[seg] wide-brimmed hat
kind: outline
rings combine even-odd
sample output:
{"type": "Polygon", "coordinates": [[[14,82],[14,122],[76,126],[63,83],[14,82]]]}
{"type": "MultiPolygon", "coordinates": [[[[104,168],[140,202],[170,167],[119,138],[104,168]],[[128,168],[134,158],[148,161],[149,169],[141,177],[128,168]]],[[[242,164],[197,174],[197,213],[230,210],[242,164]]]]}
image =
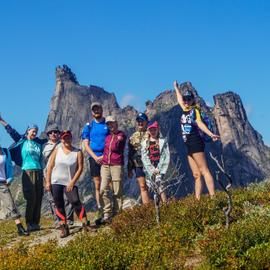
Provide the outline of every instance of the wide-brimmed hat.
{"type": "Polygon", "coordinates": [[[57,124],[53,124],[49,126],[48,125],[46,132],[46,133],[48,136],[50,132],[51,133],[53,131],[59,132],[60,134],[60,132],[59,128],[57,124]]]}

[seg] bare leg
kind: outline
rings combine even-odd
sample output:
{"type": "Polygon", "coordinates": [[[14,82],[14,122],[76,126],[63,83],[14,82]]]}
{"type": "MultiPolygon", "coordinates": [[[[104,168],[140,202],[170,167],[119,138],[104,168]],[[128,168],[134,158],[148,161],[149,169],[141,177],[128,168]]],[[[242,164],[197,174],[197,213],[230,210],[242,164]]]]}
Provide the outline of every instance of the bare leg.
{"type": "Polygon", "coordinates": [[[205,180],[206,185],[209,193],[211,197],[215,195],[215,191],[214,180],[209,170],[205,156],[205,154],[204,152],[200,152],[198,153],[194,153],[192,156],[198,167],[205,180]]]}
{"type": "Polygon", "coordinates": [[[137,179],[140,189],[142,199],[142,203],[144,204],[148,204],[150,201],[147,188],[146,183],[145,177],[138,177],[137,179]]]}
{"type": "Polygon", "coordinates": [[[195,196],[197,200],[200,200],[200,198],[202,191],[202,184],[201,173],[198,166],[197,165],[195,161],[192,156],[188,155],[188,161],[195,181],[195,196]]]}

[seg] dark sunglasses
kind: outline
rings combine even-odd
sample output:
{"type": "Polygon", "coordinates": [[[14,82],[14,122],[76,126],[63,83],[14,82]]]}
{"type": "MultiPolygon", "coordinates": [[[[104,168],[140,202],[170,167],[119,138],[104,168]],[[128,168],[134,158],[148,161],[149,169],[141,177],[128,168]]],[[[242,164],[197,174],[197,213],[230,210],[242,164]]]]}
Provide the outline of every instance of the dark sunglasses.
{"type": "Polygon", "coordinates": [[[183,101],[192,101],[194,98],[191,96],[184,96],[183,99],[183,101]]]}
{"type": "Polygon", "coordinates": [[[53,130],[53,131],[48,132],[48,135],[50,135],[54,133],[54,134],[58,134],[61,133],[57,130],[53,130]]]}

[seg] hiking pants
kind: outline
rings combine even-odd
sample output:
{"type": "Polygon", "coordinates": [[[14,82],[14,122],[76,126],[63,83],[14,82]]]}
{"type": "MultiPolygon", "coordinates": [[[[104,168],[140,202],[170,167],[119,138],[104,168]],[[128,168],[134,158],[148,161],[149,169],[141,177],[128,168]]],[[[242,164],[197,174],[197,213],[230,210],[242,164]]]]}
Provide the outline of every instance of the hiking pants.
{"type": "Polygon", "coordinates": [[[78,192],[78,187],[76,186],[73,187],[72,191],[68,192],[67,193],[66,186],[57,184],[52,184],[52,194],[56,208],[56,214],[58,218],[59,221],[63,221],[66,222],[66,214],[65,207],[64,194],[66,195],[67,199],[71,204],[75,211],[79,219],[82,220],[86,215],[85,209],[80,200],[78,192]]]}
{"type": "Polygon", "coordinates": [[[13,220],[20,218],[20,215],[16,207],[9,188],[5,183],[0,182],[0,195],[1,207],[5,215],[5,219],[15,219],[13,220]]]}
{"type": "Polygon", "coordinates": [[[101,168],[101,186],[100,190],[101,196],[101,202],[103,210],[104,217],[107,218],[111,217],[122,210],[122,190],[123,170],[123,166],[119,165],[102,165],[101,168]]]}
{"type": "Polygon", "coordinates": [[[43,193],[43,174],[42,170],[24,170],[22,176],[23,195],[26,201],[26,206],[25,219],[27,224],[39,224],[40,222],[41,208],[43,193]]]}

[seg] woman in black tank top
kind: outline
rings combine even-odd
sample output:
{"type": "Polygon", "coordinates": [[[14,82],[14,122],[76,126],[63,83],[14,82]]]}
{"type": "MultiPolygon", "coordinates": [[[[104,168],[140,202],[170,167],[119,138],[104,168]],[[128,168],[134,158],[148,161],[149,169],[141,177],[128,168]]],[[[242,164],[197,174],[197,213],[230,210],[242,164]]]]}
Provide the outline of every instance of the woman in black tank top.
{"type": "Polygon", "coordinates": [[[198,108],[195,103],[195,98],[192,92],[188,90],[182,95],[179,88],[177,81],[174,82],[174,87],[179,105],[182,107],[183,113],[181,119],[181,126],[183,138],[185,144],[187,149],[188,155],[188,161],[194,177],[195,181],[195,195],[196,199],[200,200],[203,188],[202,177],[203,175],[210,196],[214,196],[215,192],[214,180],[209,170],[205,156],[204,149],[204,142],[199,133],[199,129],[200,129],[209,136],[210,136],[214,142],[220,138],[218,135],[213,134],[201,120],[200,112],[198,108]]]}

